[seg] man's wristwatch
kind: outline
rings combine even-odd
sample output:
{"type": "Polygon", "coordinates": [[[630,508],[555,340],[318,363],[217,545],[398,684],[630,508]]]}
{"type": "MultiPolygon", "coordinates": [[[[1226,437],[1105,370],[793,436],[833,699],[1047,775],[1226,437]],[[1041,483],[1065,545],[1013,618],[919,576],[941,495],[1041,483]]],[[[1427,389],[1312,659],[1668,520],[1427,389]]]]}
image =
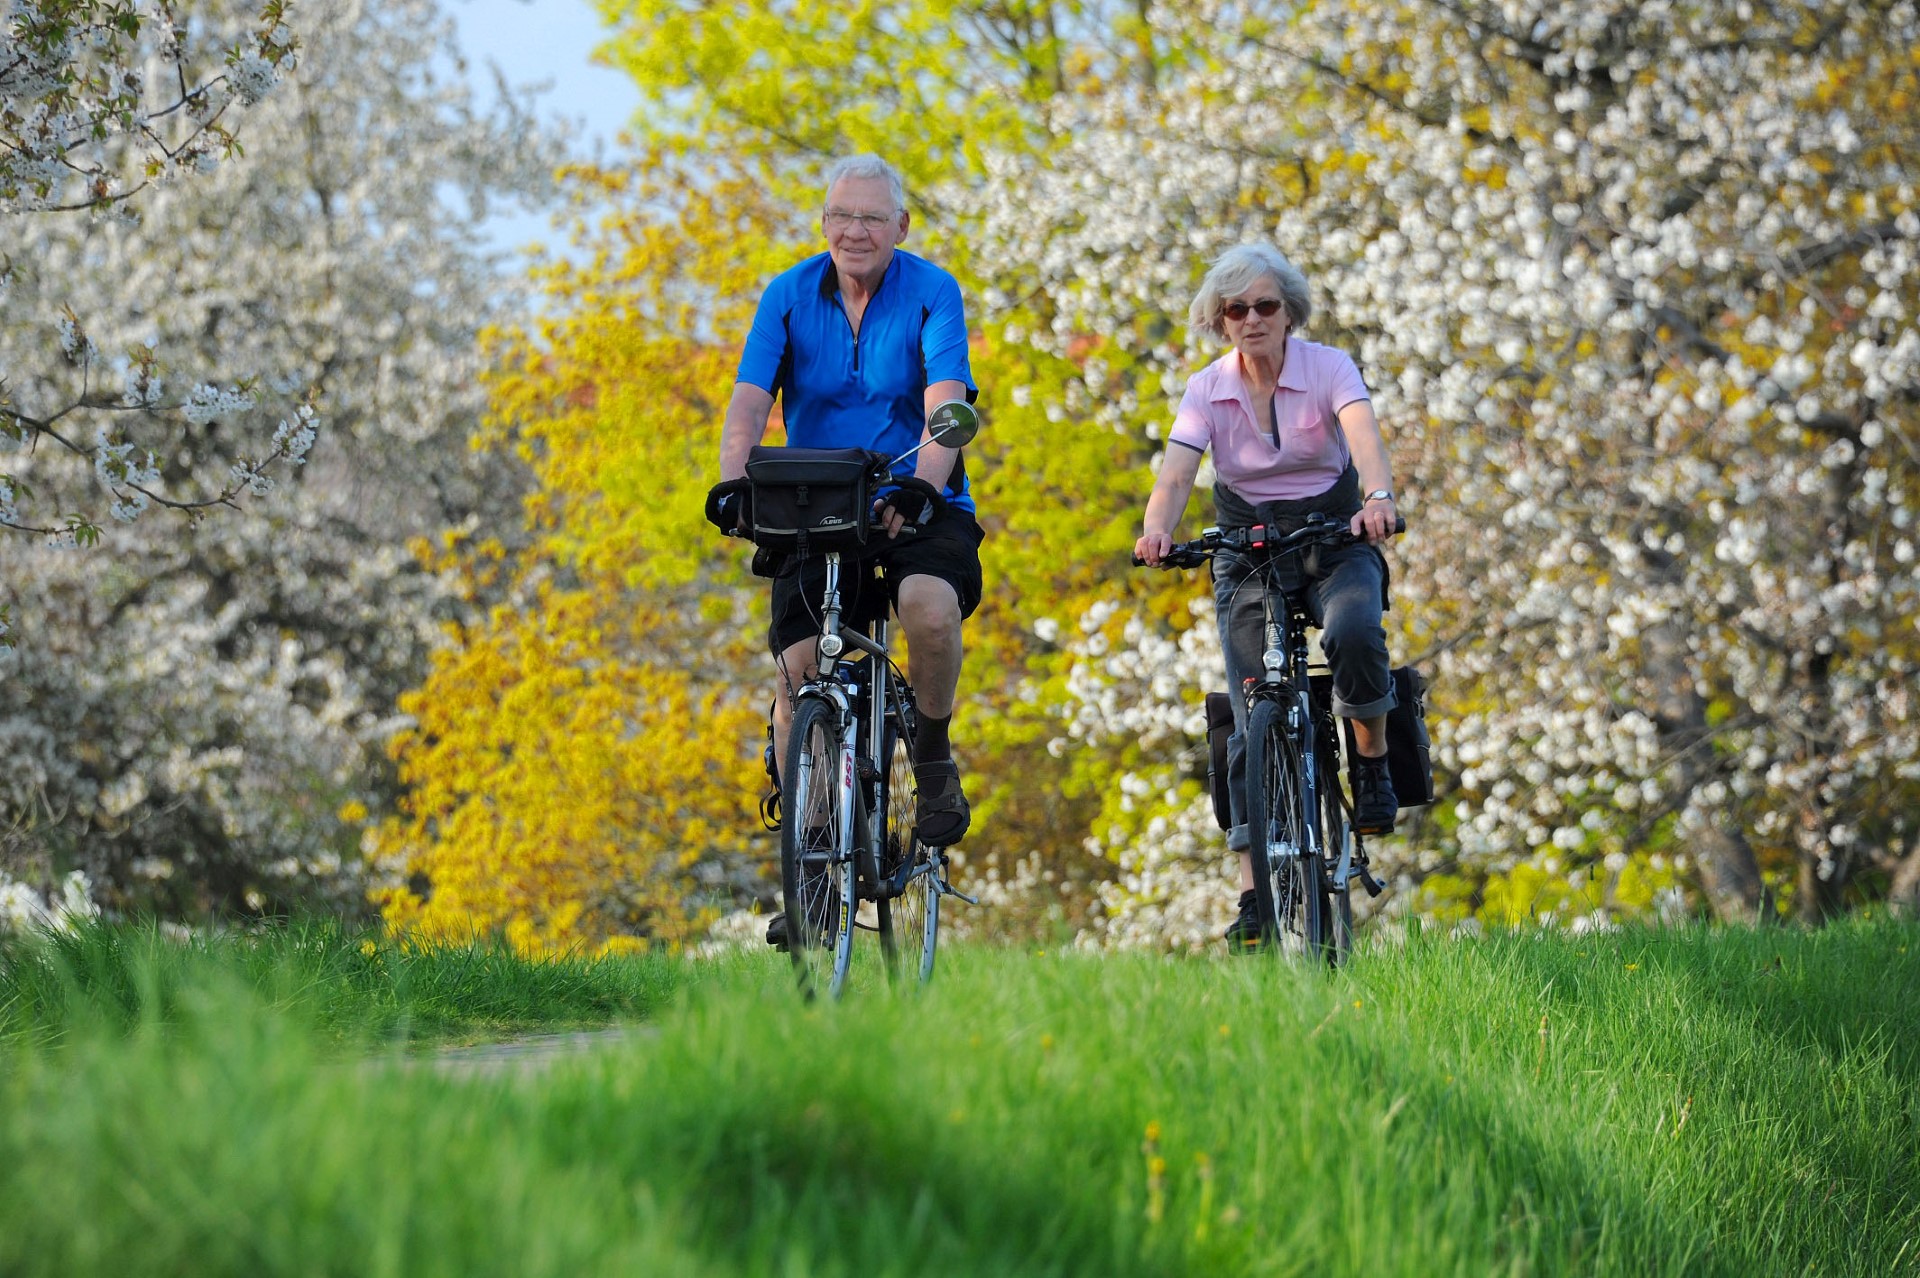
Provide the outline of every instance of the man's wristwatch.
{"type": "Polygon", "coordinates": [[[1394,495],[1389,489],[1375,489],[1364,497],[1363,503],[1378,500],[1394,501],[1394,495]]]}

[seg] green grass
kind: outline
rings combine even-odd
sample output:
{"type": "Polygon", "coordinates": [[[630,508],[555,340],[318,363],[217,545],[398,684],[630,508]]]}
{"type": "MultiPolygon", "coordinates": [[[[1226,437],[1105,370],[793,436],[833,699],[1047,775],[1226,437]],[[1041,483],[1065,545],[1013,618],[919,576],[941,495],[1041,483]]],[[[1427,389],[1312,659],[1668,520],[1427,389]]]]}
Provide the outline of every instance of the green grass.
{"type": "Polygon", "coordinates": [[[258,1013],[295,1015],[311,1031],[331,1040],[460,1041],[642,1018],[669,1001],[687,966],[662,956],[607,963],[569,957],[529,963],[499,944],[401,949],[328,920],[310,920],[254,932],[214,933],[178,941],[153,926],[86,926],[72,934],[34,940],[0,937],[0,1042],[10,1038],[58,1039],[80,1025],[106,1024],[123,1032],[142,1024],[176,1020],[182,998],[223,983],[244,986],[258,1013]]]}
{"type": "MultiPolygon", "coordinates": [[[[353,1014],[350,991],[383,987],[339,958],[333,987],[289,999],[272,974],[232,950],[175,971],[168,998],[108,1017],[70,985],[65,1022],[48,1013],[0,1046],[0,1274],[951,1274],[1612,1275],[1895,1274],[1920,1271],[1920,931],[1884,921],[1804,932],[1687,931],[1425,943],[1364,955],[1351,973],[1329,978],[1273,965],[954,949],[928,992],[899,998],[870,982],[839,1007],[798,1007],[777,958],[758,954],[646,979],[679,986],[650,1033],[528,1073],[444,1074],[393,1047],[393,1013],[353,1014]]],[[[570,968],[581,983],[619,990],[638,979],[619,962],[570,968]]],[[[571,1024],[584,1004],[557,996],[571,1024]]]]}

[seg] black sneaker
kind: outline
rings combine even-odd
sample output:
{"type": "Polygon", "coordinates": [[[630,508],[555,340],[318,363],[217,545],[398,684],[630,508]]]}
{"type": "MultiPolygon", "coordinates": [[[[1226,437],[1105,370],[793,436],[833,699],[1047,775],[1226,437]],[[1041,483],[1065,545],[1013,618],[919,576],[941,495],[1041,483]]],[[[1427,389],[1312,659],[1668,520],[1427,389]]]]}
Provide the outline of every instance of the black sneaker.
{"type": "Polygon", "coordinates": [[[1264,938],[1260,923],[1256,892],[1251,889],[1241,892],[1237,917],[1224,934],[1231,954],[1256,954],[1263,948],[1264,938]]]}
{"type": "Polygon", "coordinates": [[[915,817],[916,833],[921,842],[929,847],[944,848],[958,844],[970,827],[970,806],[962,790],[956,763],[949,759],[914,764],[916,803],[915,817]]]}
{"type": "Polygon", "coordinates": [[[1385,755],[1375,759],[1357,755],[1349,773],[1354,803],[1354,827],[1361,835],[1384,835],[1392,833],[1398,806],[1385,755]]]}
{"type": "MultiPolygon", "coordinates": [[[[832,948],[839,911],[837,898],[823,891],[810,899],[810,911],[819,914],[817,933],[820,946],[832,948]]],[[[789,952],[789,939],[786,914],[782,912],[771,916],[766,932],[766,942],[780,952],[789,952]]]]}

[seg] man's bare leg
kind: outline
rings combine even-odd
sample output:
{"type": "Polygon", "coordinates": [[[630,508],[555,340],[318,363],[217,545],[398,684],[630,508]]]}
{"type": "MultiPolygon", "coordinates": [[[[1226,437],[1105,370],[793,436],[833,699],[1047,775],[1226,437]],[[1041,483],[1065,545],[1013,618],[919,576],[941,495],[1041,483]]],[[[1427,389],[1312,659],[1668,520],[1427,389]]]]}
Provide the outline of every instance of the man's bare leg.
{"type": "Polygon", "coordinates": [[[772,718],[776,765],[782,777],[786,776],[786,759],[793,718],[793,696],[800,686],[817,673],[817,653],[818,639],[816,635],[789,646],[781,655],[779,668],[784,671],[784,681],[777,685],[772,718]]]}
{"type": "Polygon", "coordinates": [[[962,618],[957,592],[949,582],[925,574],[903,578],[895,605],[909,647],[909,677],[914,687],[919,713],[913,760],[918,791],[917,822],[921,839],[933,846],[950,846],[964,836],[971,818],[951,754],[949,732],[963,657],[962,618]]]}
{"type": "Polygon", "coordinates": [[[923,575],[904,577],[899,586],[897,612],[909,646],[909,676],[922,717],[946,719],[952,716],[963,657],[960,602],[953,586],[941,578],[923,575]]]}

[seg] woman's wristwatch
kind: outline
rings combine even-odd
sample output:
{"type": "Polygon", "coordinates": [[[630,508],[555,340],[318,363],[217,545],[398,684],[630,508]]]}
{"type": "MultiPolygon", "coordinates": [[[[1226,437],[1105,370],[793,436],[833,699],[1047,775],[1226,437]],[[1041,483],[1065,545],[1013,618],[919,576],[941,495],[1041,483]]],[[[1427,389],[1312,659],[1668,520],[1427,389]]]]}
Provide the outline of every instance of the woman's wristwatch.
{"type": "Polygon", "coordinates": [[[1378,500],[1394,501],[1394,495],[1390,490],[1382,488],[1367,493],[1362,503],[1378,500]]]}

